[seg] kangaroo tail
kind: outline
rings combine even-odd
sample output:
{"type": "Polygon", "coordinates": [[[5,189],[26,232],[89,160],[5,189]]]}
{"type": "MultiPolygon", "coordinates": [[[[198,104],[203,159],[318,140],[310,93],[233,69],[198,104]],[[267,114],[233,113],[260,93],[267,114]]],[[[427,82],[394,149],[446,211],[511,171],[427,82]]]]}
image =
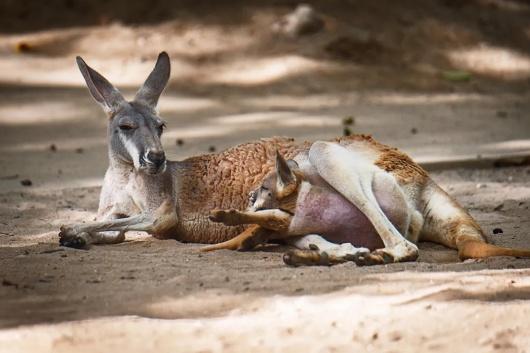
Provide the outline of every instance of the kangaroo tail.
{"type": "Polygon", "coordinates": [[[497,256],[530,257],[530,249],[519,249],[497,246],[492,244],[488,244],[481,228],[471,216],[459,204],[440,188],[434,184],[429,185],[424,194],[425,207],[423,216],[425,221],[421,233],[422,239],[435,242],[457,250],[459,255],[460,259],[476,259],[497,256]]]}
{"type": "Polygon", "coordinates": [[[530,249],[520,249],[514,248],[502,247],[487,243],[473,240],[469,240],[457,243],[459,257],[463,260],[468,259],[476,259],[497,256],[529,257],[530,257],[530,249]]]}

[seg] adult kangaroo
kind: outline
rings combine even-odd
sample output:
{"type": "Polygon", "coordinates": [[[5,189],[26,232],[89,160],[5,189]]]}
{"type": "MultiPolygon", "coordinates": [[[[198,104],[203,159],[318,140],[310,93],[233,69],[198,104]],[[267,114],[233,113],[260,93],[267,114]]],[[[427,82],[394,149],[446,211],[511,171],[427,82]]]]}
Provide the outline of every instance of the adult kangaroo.
{"type": "MultiPolygon", "coordinates": [[[[358,135],[330,141],[304,142],[300,143],[288,138],[270,138],[240,145],[219,153],[192,157],[182,161],[166,161],[160,138],[165,125],[156,110],[158,100],[168,81],[170,74],[170,59],[163,51],[158,57],[155,67],[132,101],[126,101],[112,84],[77,56],[77,63],[91,94],[108,115],[108,143],[109,166],[105,176],[100,198],[97,222],[62,227],[59,235],[62,246],[82,247],[92,244],[110,244],[123,242],[126,230],[145,231],[158,238],[174,238],[182,242],[211,243],[225,242],[243,231],[259,235],[264,229],[258,225],[229,227],[209,220],[210,211],[216,209],[245,209],[248,204],[248,196],[274,168],[277,150],[287,159],[296,159],[302,170],[312,170],[364,214],[380,236],[383,245],[370,264],[416,260],[418,255],[417,240],[429,240],[458,250],[461,258],[476,258],[499,255],[528,256],[529,251],[501,248],[487,244],[480,228],[467,212],[430,179],[426,172],[403,153],[375,141],[370,137],[358,135]],[[398,213],[402,224],[392,224],[391,219],[398,213]],[[401,201],[394,204],[390,202],[397,197],[401,201]]],[[[310,245],[302,240],[296,244],[303,248],[310,245]]],[[[245,248],[241,243],[235,249],[245,248]]]]}

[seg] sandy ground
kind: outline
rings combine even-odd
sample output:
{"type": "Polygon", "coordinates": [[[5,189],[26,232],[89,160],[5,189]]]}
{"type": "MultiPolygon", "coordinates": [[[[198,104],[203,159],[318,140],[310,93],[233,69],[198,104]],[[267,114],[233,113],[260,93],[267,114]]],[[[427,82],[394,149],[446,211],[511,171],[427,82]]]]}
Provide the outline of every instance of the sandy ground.
{"type": "MultiPolygon", "coordinates": [[[[71,27],[78,18],[36,16],[30,28],[23,32],[14,18],[25,15],[22,10],[3,11],[0,42],[0,352],[86,352],[155,350],[162,352],[298,352],[405,351],[432,352],[529,352],[530,260],[506,258],[459,262],[455,252],[434,244],[422,243],[419,262],[362,268],[349,264],[332,267],[288,268],[281,262],[282,247],[270,246],[243,253],[223,251],[200,255],[198,245],[155,240],[143,234],[130,234],[126,243],[112,246],[96,246],[87,251],[58,247],[57,230],[61,224],[93,220],[106,163],[106,120],[89,96],[72,59],[78,53],[131,96],[149,71],[159,50],[167,50],[172,57],[173,73],[171,84],[159,104],[168,127],[163,140],[167,153],[173,160],[265,136],[286,135],[302,139],[327,138],[342,134],[342,118],[354,116],[353,133],[372,133],[378,140],[401,148],[432,171],[432,177],[472,212],[493,244],[530,248],[530,166],[491,167],[499,157],[519,165],[530,152],[530,78],[528,27],[523,25],[529,7],[522,2],[477,1],[473,7],[452,2],[416,2],[409,12],[389,5],[320,5],[327,27],[322,33],[296,40],[280,38],[270,33],[270,24],[293,5],[267,6],[257,1],[236,11],[237,3],[213,9],[218,13],[237,11],[229,21],[213,21],[230,16],[197,16],[186,1],[182,10],[160,24],[143,23],[132,17],[101,18],[95,9],[87,8],[82,27],[71,27]],[[341,35],[350,38],[339,59],[323,49],[341,35]],[[442,78],[441,74],[448,69],[468,70],[472,80],[460,83],[442,78]],[[29,48],[16,51],[19,43],[26,43],[29,48]],[[21,185],[27,178],[32,186],[21,185]],[[49,30],[50,21],[58,25],[49,30]]],[[[147,13],[150,22],[165,16],[147,13]]]]}

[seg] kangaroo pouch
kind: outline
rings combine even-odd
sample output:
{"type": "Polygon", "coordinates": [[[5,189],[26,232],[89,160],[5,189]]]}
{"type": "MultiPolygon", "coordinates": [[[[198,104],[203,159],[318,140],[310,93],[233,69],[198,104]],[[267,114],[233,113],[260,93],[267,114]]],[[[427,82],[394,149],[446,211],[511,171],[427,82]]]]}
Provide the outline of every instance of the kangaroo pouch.
{"type": "MultiPolygon", "coordinates": [[[[384,247],[382,240],[369,220],[358,208],[329,186],[315,186],[308,183],[303,183],[300,190],[295,212],[289,228],[289,234],[297,235],[318,234],[333,243],[350,243],[357,247],[365,247],[372,250],[384,247]]],[[[374,194],[380,207],[393,225],[404,235],[408,223],[408,208],[404,196],[396,184],[375,180],[374,185],[374,194]]]]}

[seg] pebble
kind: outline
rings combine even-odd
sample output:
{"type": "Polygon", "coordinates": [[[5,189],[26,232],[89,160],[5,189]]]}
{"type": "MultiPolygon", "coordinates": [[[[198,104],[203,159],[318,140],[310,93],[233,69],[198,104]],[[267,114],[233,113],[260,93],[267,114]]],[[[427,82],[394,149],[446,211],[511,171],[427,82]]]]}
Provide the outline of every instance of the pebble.
{"type": "Polygon", "coordinates": [[[32,186],[32,181],[29,179],[24,179],[20,181],[21,185],[26,186],[32,186]]]}

